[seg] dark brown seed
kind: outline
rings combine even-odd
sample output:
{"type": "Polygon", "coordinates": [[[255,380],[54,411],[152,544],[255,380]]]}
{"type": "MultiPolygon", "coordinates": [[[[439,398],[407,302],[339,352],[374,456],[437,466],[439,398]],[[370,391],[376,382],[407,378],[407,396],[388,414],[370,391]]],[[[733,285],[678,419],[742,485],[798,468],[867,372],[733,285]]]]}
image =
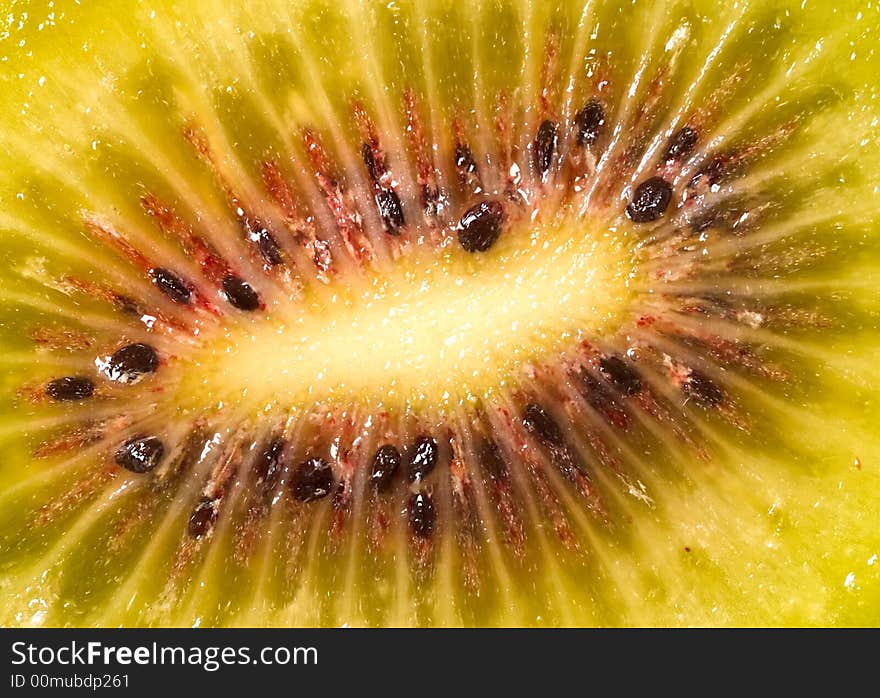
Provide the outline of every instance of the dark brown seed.
{"type": "Polygon", "coordinates": [[[631,203],[627,206],[626,213],[633,222],[640,223],[655,221],[660,218],[667,209],[672,197],[672,185],[661,177],[653,177],[639,184],[634,193],[631,203]]]}
{"type": "Polygon", "coordinates": [[[218,500],[205,497],[204,496],[194,508],[191,514],[188,524],[188,531],[189,535],[195,538],[199,538],[211,530],[218,517],[218,500]]]}
{"type": "Polygon", "coordinates": [[[599,380],[590,372],[582,368],[577,375],[584,388],[580,392],[590,405],[596,409],[604,413],[615,404],[614,396],[608,386],[607,386],[599,380]]]}
{"type": "Polygon", "coordinates": [[[558,137],[558,124],[549,120],[544,120],[540,125],[535,138],[534,147],[534,163],[535,167],[542,176],[547,173],[551,166],[556,152],[558,137]]]}
{"type": "Polygon", "coordinates": [[[47,384],[45,391],[48,397],[58,402],[80,401],[91,397],[94,393],[95,387],[94,383],[90,378],[82,376],[66,376],[60,378],[54,379],[47,384]]]}
{"type": "Polygon", "coordinates": [[[591,146],[595,144],[604,131],[605,117],[605,112],[601,103],[597,100],[593,99],[588,102],[575,116],[576,136],[578,144],[582,146],[591,146]]]}
{"type": "Polygon", "coordinates": [[[388,490],[401,463],[401,455],[398,449],[394,446],[390,444],[385,444],[376,451],[372,463],[370,480],[379,492],[384,492],[388,490]]]}
{"type": "Polygon", "coordinates": [[[266,228],[258,223],[254,224],[247,223],[246,226],[248,236],[251,240],[256,243],[262,257],[267,264],[271,266],[276,266],[282,264],[284,260],[279,246],[276,240],[266,228]]]}
{"type": "Polygon", "coordinates": [[[469,252],[482,252],[488,250],[498,238],[502,230],[504,219],[504,209],[501,203],[495,200],[488,200],[479,203],[467,210],[460,220],[458,227],[458,239],[463,248],[469,252]]]}
{"type": "Polygon", "coordinates": [[[420,481],[425,477],[435,468],[438,459],[439,449],[436,440],[428,436],[421,436],[407,451],[407,476],[410,482],[420,481]]]}
{"type": "Polygon", "coordinates": [[[539,405],[534,403],[529,403],[524,410],[522,423],[528,431],[536,436],[547,445],[556,446],[562,446],[564,443],[563,435],[558,425],[546,410],[539,405]]]}
{"type": "Polygon", "coordinates": [[[523,419],[523,423],[527,430],[538,438],[538,439],[547,450],[550,460],[566,478],[573,481],[578,473],[584,470],[580,457],[566,444],[562,431],[556,422],[546,410],[533,402],[525,407],[523,419]]]}
{"type": "Polygon", "coordinates": [[[164,444],[159,438],[152,436],[139,436],[128,440],[117,449],[114,458],[116,464],[136,473],[144,473],[154,469],[160,462],[165,452],[164,444]]]}
{"type": "Polygon", "coordinates": [[[373,153],[373,149],[369,143],[364,143],[361,150],[362,158],[367,169],[369,176],[374,184],[378,184],[380,177],[380,173],[373,153]]]}
{"type": "Polygon", "coordinates": [[[168,269],[156,267],[150,271],[150,278],[159,290],[174,302],[185,305],[190,303],[192,296],[192,291],[188,284],[180,277],[168,269]]]}
{"type": "MultiPolygon", "coordinates": [[[[599,412],[614,426],[625,429],[629,426],[630,420],[625,410],[621,408],[617,400],[617,395],[611,386],[617,386],[611,378],[612,385],[610,386],[604,381],[598,379],[589,371],[582,367],[574,375],[580,384],[579,391],[589,405],[599,412]]],[[[620,388],[620,394],[627,395],[626,388],[620,388]]]]}
{"type": "Polygon", "coordinates": [[[725,395],[721,388],[714,383],[710,378],[701,372],[693,370],[686,381],[682,385],[682,389],[705,407],[715,407],[719,405],[724,401],[725,395]]]}
{"type": "Polygon", "coordinates": [[[104,370],[105,374],[112,380],[122,383],[132,382],[145,374],[155,372],[159,367],[160,363],[158,355],[154,349],[149,345],[141,343],[135,343],[123,347],[112,354],[104,370]]]}
{"type": "Polygon", "coordinates": [[[286,445],[286,441],[280,437],[274,437],[269,442],[257,458],[254,465],[254,471],[257,477],[263,480],[264,490],[270,490],[274,488],[277,483],[279,477],[283,466],[282,458],[284,449],[286,445]]]}
{"type": "Polygon", "coordinates": [[[624,396],[631,396],[637,394],[641,389],[642,385],[641,378],[634,368],[620,358],[615,356],[603,357],[600,361],[600,370],[615,386],[624,396]]]}
{"type": "Polygon", "coordinates": [[[327,462],[320,458],[309,458],[300,464],[294,472],[291,481],[291,485],[294,497],[300,502],[309,502],[323,498],[330,492],[333,482],[332,470],[327,462]]]}
{"type": "Polygon", "coordinates": [[[497,481],[502,480],[506,480],[508,476],[508,469],[500,450],[496,443],[492,440],[488,438],[484,438],[479,449],[480,462],[493,480],[497,481]]]}
{"type": "Polygon", "coordinates": [[[462,184],[466,184],[469,176],[477,174],[477,164],[472,152],[467,145],[460,143],[455,146],[455,162],[457,171],[462,184]]]}
{"type": "Polygon", "coordinates": [[[401,203],[398,195],[394,190],[388,189],[381,189],[376,194],[375,198],[380,215],[387,233],[396,236],[400,235],[401,230],[405,224],[404,216],[401,203]]]}
{"type": "Polygon", "coordinates": [[[411,529],[415,535],[421,538],[429,538],[433,533],[436,521],[436,512],[431,495],[422,491],[411,496],[408,502],[407,509],[409,522],[411,529]]]}
{"type": "Polygon", "coordinates": [[[256,291],[245,281],[239,277],[233,274],[227,274],[222,281],[222,287],[229,303],[240,310],[249,311],[254,311],[260,308],[260,299],[256,291]]]}
{"type": "Polygon", "coordinates": [[[686,125],[676,133],[671,140],[664,157],[666,161],[678,160],[690,154],[697,143],[698,135],[694,129],[686,125]]]}

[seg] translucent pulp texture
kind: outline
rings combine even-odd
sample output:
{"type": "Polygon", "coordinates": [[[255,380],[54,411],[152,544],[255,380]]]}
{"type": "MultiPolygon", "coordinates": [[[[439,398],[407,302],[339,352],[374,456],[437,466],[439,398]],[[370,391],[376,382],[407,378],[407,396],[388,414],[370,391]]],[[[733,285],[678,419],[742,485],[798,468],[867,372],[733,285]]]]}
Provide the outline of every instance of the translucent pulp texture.
{"type": "Polygon", "coordinates": [[[232,327],[182,361],[184,396],[203,404],[208,400],[248,400],[292,406],[303,400],[335,399],[368,400],[374,406],[401,401],[447,403],[483,397],[502,385],[515,368],[578,337],[611,328],[626,304],[633,267],[622,234],[613,230],[595,231],[536,227],[531,235],[520,232],[487,254],[471,257],[452,245],[438,256],[415,254],[399,261],[386,273],[366,273],[348,284],[314,288],[267,319],[232,327]]]}

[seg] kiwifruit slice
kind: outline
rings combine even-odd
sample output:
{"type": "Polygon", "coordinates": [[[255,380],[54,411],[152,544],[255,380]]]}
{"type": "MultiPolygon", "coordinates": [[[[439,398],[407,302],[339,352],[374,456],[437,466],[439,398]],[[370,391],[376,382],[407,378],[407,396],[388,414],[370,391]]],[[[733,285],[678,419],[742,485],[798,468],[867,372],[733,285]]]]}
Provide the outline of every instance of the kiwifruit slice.
{"type": "Polygon", "coordinates": [[[0,622],[10,625],[455,625],[877,624],[880,620],[880,508],[878,504],[878,176],[877,9],[864,2],[560,2],[428,0],[174,3],[155,0],[112,8],[96,3],[16,3],[4,15],[0,47],[1,382],[0,411],[0,622]]]}

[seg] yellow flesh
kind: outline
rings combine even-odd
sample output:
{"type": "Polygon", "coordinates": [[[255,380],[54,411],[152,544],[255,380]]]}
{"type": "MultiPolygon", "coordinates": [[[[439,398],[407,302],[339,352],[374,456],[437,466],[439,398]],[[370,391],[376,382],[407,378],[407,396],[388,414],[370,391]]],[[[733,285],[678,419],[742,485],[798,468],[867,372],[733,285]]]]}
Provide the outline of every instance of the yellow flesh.
{"type": "MultiPolygon", "coordinates": [[[[341,558],[322,550],[314,533],[306,553],[314,557],[294,598],[277,603],[282,578],[266,573],[288,531],[278,525],[247,578],[225,581],[250,590],[238,609],[223,611],[224,558],[220,555],[232,532],[219,530],[209,559],[190,573],[192,583],[180,608],[143,608],[139,601],[152,598],[157,563],[179,541],[172,516],[159,517],[146,545],[134,550],[103,605],[80,615],[63,574],[68,567],[85,579],[96,563],[80,546],[112,526],[117,505],[144,483],[113,484],[65,525],[66,530],[0,578],[2,624],[461,624],[636,624],[879,624],[880,620],[880,449],[878,445],[877,254],[813,281],[817,293],[845,292],[866,314],[850,337],[790,339],[808,365],[794,370],[819,376],[815,393],[799,402],[746,390],[749,410],[769,414],[780,432],[796,434],[811,458],[798,461],[771,439],[746,451],[715,432],[718,454],[708,465],[675,451],[668,459],[645,458],[636,475],[647,483],[652,502],[618,501],[618,520],[632,523],[613,532],[585,516],[577,522],[590,553],[585,567],[561,570],[564,554],[551,545],[533,550],[544,574],[521,573],[500,550],[491,560],[499,588],[488,591],[474,616],[451,579],[461,563],[450,546],[441,551],[432,583],[417,591],[402,557],[390,563],[376,584],[356,543],[341,558]]],[[[353,59],[325,65],[311,55],[321,47],[348,56],[371,16],[392,27],[401,8],[411,30],[423,14],[444,18],[413,35],[427,41],[437,27],[457,27],[448,14],[457,3],[330,3],[346,19],[330,22],[316,7],[272,2],[230,10],[226,3],[155,3],[107,20],[88,16],[105,10],[67,8],[33,61],[28,52],[42,41],[35,22],[45,20],[45,7],[11,37],[25,37],[24,49],[5,44],[3,74],[10,99],[0,107],[3,123],[2,242],[12,261],[2,273],[12,276],[46,258],[63,270],[92,263],[76,210],[114,210],[135,234],[152,230],[136,205],[138,168],[110,168],[102,150],[123,141],[116,158],[125,163],[130,151],[155,165],[160,185],[179,192],[194,216],[221,221],[226,210],[179,139],[178,109],[146,111],[130,98],[138,85],[119,80],[130,66],[138,76],[151,53],[170,57],[186,83],[181,101],[208,121],[223,122],[229,112],[223,96],[254,88],[259,108],[273,109],[279,123],[327,123],[350,96],[348,77],[374,86],[413,77],[390,72],[421,62],[364,50],[353,59]],[[276,88],[274,64],[255,61],[246,31],[273,32],[288,25],[315,45],[291,41],[290,55],[302,50],[312,71],[297,68],[290,94],[276,88]],[[63,214],[28,208],[56,178],[70,187],[51,200],[63,214]],[[306,101],[303,90],[318,83],[332,92],[306,101]]],[[[269,319],[243,319],[172,366],[182,380],[171,400],[198,408],[226,401],[252,415],[254,406],[273,401],[282,407],[335,396],[383,403],[393,396],[440,405],[490,391],[525,357],[550,355],[577,330],[606,332],[626,310],[633,262],[625,231],[575,228],[566,220],[536,228],[530,240],[522,225],[488,255],[470,258],[454,248],[442,259],[414,256],[380,277],[346,275],[347,295],[336,287],[309,289],[306,304],[274,305],[269,319]]],[[[791,58],[799,66],[824,66],[815,81],[834,84],[835,72],[866,84],[878,74],[867,58],[876,43],[877,14],[867,2],[809,3],[790,3],[792,27],[807,59],[791,58]]],[[[6,401],[33,371],[33,356],[17,335],[3,336],[2,506],[14,506],[66,487],[65,472],[92,465],[36,461],[29,455],[38,438],[27,432],[33,409],[6,401]]],[[[858,239],[860,224],[876,214],[876,145],[856,139],[846,153],[857,152],[867,185],[842,190],[842,233],[828,221],[828,238],[858,239]]],[[[521,2],[509,14],[488,2],[479,4],[477,26],[510,33],[505,50],[516,56],[551,4],[521,2]]],[[[736,22],[737,31],[761,9],[726,8],[722,22],[717,3],[697,2],[709,20],[697,24],[695,54],[703,58],[736,22]]],[[[511,71],[501,70],[508,57],[481,54],[477,30],[462,43],[486,69],[476,92],[521,71],[533,91],[541,68],[531,56],[511,71]]],[[[29,307],[75,315],[81,306],[41,295],[22,273],[0,289],[3,306],[25,298],[29,307]]],[[[862,131],[878,107],[864,99],[832,108],[824,130],[831,135],[862,131]]],[[[628,27],[672,25],[691,9],[637,4],[628,27]]],[[[446,123],[448,94],[473,89],[461,79],[430,86],[436,123],[446,123]]],[[[651,33],[622,34],[621,46],[637,55],[655,39],[651,33]]],[[[94,265],[123,284],[128,272],[109,254],[94,265]]],[[[795,152],[788,167],[798,174],[811,171],[807,153],[795,152]]],[[[780,76],[773,88],[784,89],[786,66],[771,66],[780,76]]],[[[438,48],[433,70],[443,73],[446,54],[438,48]]],[[[261,140],[242,159],[262,157],[261,140]]],[[[837,145],[826,145],[820,156],[835,159],[837,145]]],[[[473,66],[465,60],[457,72],[470,77],[473,66]]],[[[574,4],[567,20],[576,22],[582,7],[574,4]]],[[[402,43],[419,56],[418,40],[402,43]]],[[[539,519],[532,540],[541,541],[539,519]]]]}
{"type": "Polygon", "coordinates": [[[217,401],[295,406],[307,401],[366,402],[371,408],[408,403],[427,403],[442,406],[493,394],[525,360],[545,358],[585,334],[611,332],[627,300],[633,253],[625,247],[623,232],[517,222],[487,254],[467,255],[453,241],[442,253],[415,254],[399,261],[385,273],[368,272],[348,282],[310,289],[307,298],[273,308],[268,320],[231,327],[222,338],[206,338],[205,347],[182,359],[183,381],[177,403],[207,405],[217,401]]]}

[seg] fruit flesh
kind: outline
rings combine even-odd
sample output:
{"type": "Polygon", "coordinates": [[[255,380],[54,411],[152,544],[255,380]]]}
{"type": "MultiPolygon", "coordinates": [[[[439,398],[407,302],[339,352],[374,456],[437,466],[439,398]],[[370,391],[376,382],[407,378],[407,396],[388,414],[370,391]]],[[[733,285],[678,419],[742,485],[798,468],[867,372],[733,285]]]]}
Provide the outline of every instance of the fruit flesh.
{"type": "Polygon", "coordinates": [[[566,226],[557,231],[532,228],[527,238],[496,246],[488,257],[469,261],[454,250],[438,261],[435,254],[400,261],[393,270],[349,283],[345,289],[321,288],[281,312],[279,322],[227,332],[210,351],[196,353],[197,366],[183,365],[184,379],[177,402],[224,400],[295,404],[308,400],[361,403],[379,408],[408,402],[447,405],[484,397],[511,380],[513,372],[524,360],[560,349],[581,333],[613,328],[626,306],[631,265],[621,232],[603,231],[574,238],[566,226]]]}
{"type": "MultiPolygon", "coordinates": [[[[190,592],[182,606],[155,617],[175,623],[413,623],[639,624],[838,623],[875,624],[877,607],[876,428],[869,417],[876,409],[876,250],[870,148],[853,142],[862,176],[792,212],[795,221],[814,215],[821,224],[812,235],[821,242],[831,236],[848,261],[844,267],[837,256],[773,287],[744,273],[738,286],[758,296],[835,292],[839,300],[827,302],[838,324],[818,340],[813,331],[768,340],[772,347],[794,347],[792,400],[751,387],[749,410],[759,424],[745,448],[724,425],[710,420],[714,459],[706,466],[683,452],[653,453],[638,475],[647,482],[652,504],[623,498],[612,503],[618,519],[633,515],[636,526],[618,531],[579,517],[589,553],[576,561],[540,529],[540,514],[533,514],[531,565],[517,566],[490,546],[484,563],[503,583],[475,600],[465,598],[453,580],[458,554],[448,542],[440,553],[437,574],[426,584],[404,566],[386,567],[359,552],[356,537],[341,572],[338,552],[326,549],[316,522],[304,537],[302,585],[293,600],[278,592],[287,571],[274,558],[290,524],[278,518],[259,573],[242,573],[254,592],[228,614],[219,610],[228,591],[217,568],[232,540],[231,526],[220,530],[194,581],[209,581],[207,593],[190,592]],[[331,599],[314,602],[326,585],[341,591],[331,599]],[[363,593],[374,571],[380,580],[372,597],[363,593]],[[798,448],[777,441],[786,432],[797,434],[798,448]],[[535,581],[534,569],[551,572],[535,581]]],[[[524,67],[524,91],[539,94],[544,13],[555,14],[566,29],[562,61],[577,43],[575,28],[582,7],[483,5],[478,22],[443,3],[386,9],[369,6],[316,9],[307,3],[290,26],[302,30],[299,58],[284,39],[264,38],[253,50],[212,48],[239,45],[247,25],[260,37],[288,23],[275,11],[217,25],[226,12],[208,4],[185,22],[184,40],[205,49],[207,75],[197,75],[186,48],[170,64],[153,68],[167,74],[181,112],[193,110],[204,124],[219,123],[246,168],[287,130],[264,122],[265,88],[252,101],[224,88],[245,76],[271,86],[282,69],[291,89],[280,97],[273,112],[310,122],[348,111],[352,88],[383,112],[378,85],[405,82],[436,98],[428,110],[442,148],[455,103],[484,100],[511,79],[507,64],[524,67]],[[321,63],[315,55],[337,56],[347,36],[365,23],[416,41],[384,41],[352,62],[321,63]],[[430,71],[419,59],[396,61],[426,38],[418,26],[423,14],[440,34],[429,41],[430,71]],[[208,25],[212,42],[193,39],[208,25]],[[317,74],[323,94],[309,92],[317,74]],[[466,78],[477,65],[477,83],[466,78]],[[321,32],[307,29],[320,18],[321,32]],[[212,87],[204,93],[190,81],[212,87]]],[[[179,146],[174,120],[151,118],[163,112],[159,94],[133,108],[126,97],[97,99],[88,116],[66,106],[62,97],[33,99],[24,96],[32,84],[10,99],[9,112],[29,99],[30,124],[54,127],[53,137],[37,140],[32,131],[4,133],[8,154],[40,141],[32,158],[7,167],[3,204],[52,192],[47,210],[15,204],[6,215],[2,250],[15,271],[4,291],[4,361],[14,367],[29,365],[33,349],[21,342],[24,325],[53,313],[55,300],[35,292],[31,270],[43,256],[47,267],[86,267],[80,223],[72,214],[84,205],[68,172],[81,173],[91,209],[136,206],[140,185],[178,189],[206,219],[225,220],[224,203],[185,144],[179,146]],[[83,149],[72,166],[62,143],[83,149]],[[93,131],[108,142],[90,153],[93,131]],[[144,163],[153,161],[163,176],[157,178],[144,163]],[[23,299],[29,314],[11,311],[23,299]],[[64,118],[50,116],[52,103],[64,118]],[[108,191],[107,170],[116,173],[108,191]],[[119,145],[106,134],[121,133],[119,145]]],[[[74,517],[52,523],[27,555],[8,545],[9,623],[158,622],[121,593],[150,597],[150,580],[138,577],[177,540],[170,534],[107,563],[103,573],[76,550],[125,517],[114,506],[119,488],[111,487],[100,501],[74,517]],[[88,588],[106,601],[79,610],[60,611],[63,600],[83,602],[88,588]],[[62,561],[67,575],[32,585],[52,561],[62,561]],[[118,594],[100,581],[116,575],[126,580],[118,594]]],[[[26,502],[73,480],[28,455],[40,439],[38,423],[10,398],[1,428],[13,454],[1,471],[9,502],[26,502]]],[[[845,60],[847,37],[864,42],[878,22],[868,8],[815,8],[784,25],[808,60],[815,43],[805,39],[833,25],[824,50],[845,60]]],[[[826,138],[846,123],[857,134],[876,112],[871,91],[861,91],[817,121],[826,138]]],[[[648,25],[666,40],[670,28],[699,9],[657,5],[631,24],[611,5],[596,10],[617,28],[648,25]]],[[[151,21],[147,11],[114,20],[127,38],[144,30],[154,45],[167,45],[174,9],[151,21]]],[[[107,39],[82,52],[118,51],[120,65],[132,64],[131,88],[145,75],[135,41],[119,46],[107,39]]],[[[616,49],[614,76],[637,73],[641,46],[652,46],[653,35],[634,37],[632,53],[616,49]]],[[[821,164],[842,152],[840,144],[825,140],[813,188],[847,175],[821,164]]],[[[858,50],[846,79],[856,86],[868,84],[875,62],[858,50]]],[[[837,76],[833,60],[815,58],[805,80],[814,85],[837,76]]],[[[77,78],[103,73],[97,58],[54,67],[77,78]]],[[[96,21],[79,16],[65,36],[80,54],[78,31],[91,35],[96,21]]],[[[729,25],[713,23],[708,31],[689,24],[707,50],[729,25]]],[[[734,132],[756,91],[745,90],[727,120],[734,132]]],[[[96,249],[108,276],[129,279],[114,256],[96,249]]],[[[800,173],[806,151],[794,147],[778,167],[800,173]]],[[[736,38],[738,51],[762,50],[769,37],[736,38]]],[[[355,150],[358,139],[333,116],[340,142],[355,150]]],[[[101,308],[65,307],[74,323],[84,309],[108,321],[101,308]]],[[[253,377],[257,357],[241,361],[241,382],[253,377]]],[[[399,119],[398,111],[384,104],[383,124],[399,119]]],[[[48,68],[62,60],[60,52],[39,58],[48,68]]],[[[482,134],[473,141],[491,151],[493,140],[482,134]]],[[[128,86],[121,70],[102,74],[128,86]]],[[[10,395],[23,381],[9,372],[10,395]]],[[[491,121],[487,107],[477,109],[478,120],[491,121]]],[[[23,37],[38,43],[30,21],[23,37]]],[[[599,40],[623,45],[617,33],[599,40]]],[[[14,507],[6,531],[16,531],[14,507]]],[[[136,219],[130,207],[120,219],[136,219]]]]}

